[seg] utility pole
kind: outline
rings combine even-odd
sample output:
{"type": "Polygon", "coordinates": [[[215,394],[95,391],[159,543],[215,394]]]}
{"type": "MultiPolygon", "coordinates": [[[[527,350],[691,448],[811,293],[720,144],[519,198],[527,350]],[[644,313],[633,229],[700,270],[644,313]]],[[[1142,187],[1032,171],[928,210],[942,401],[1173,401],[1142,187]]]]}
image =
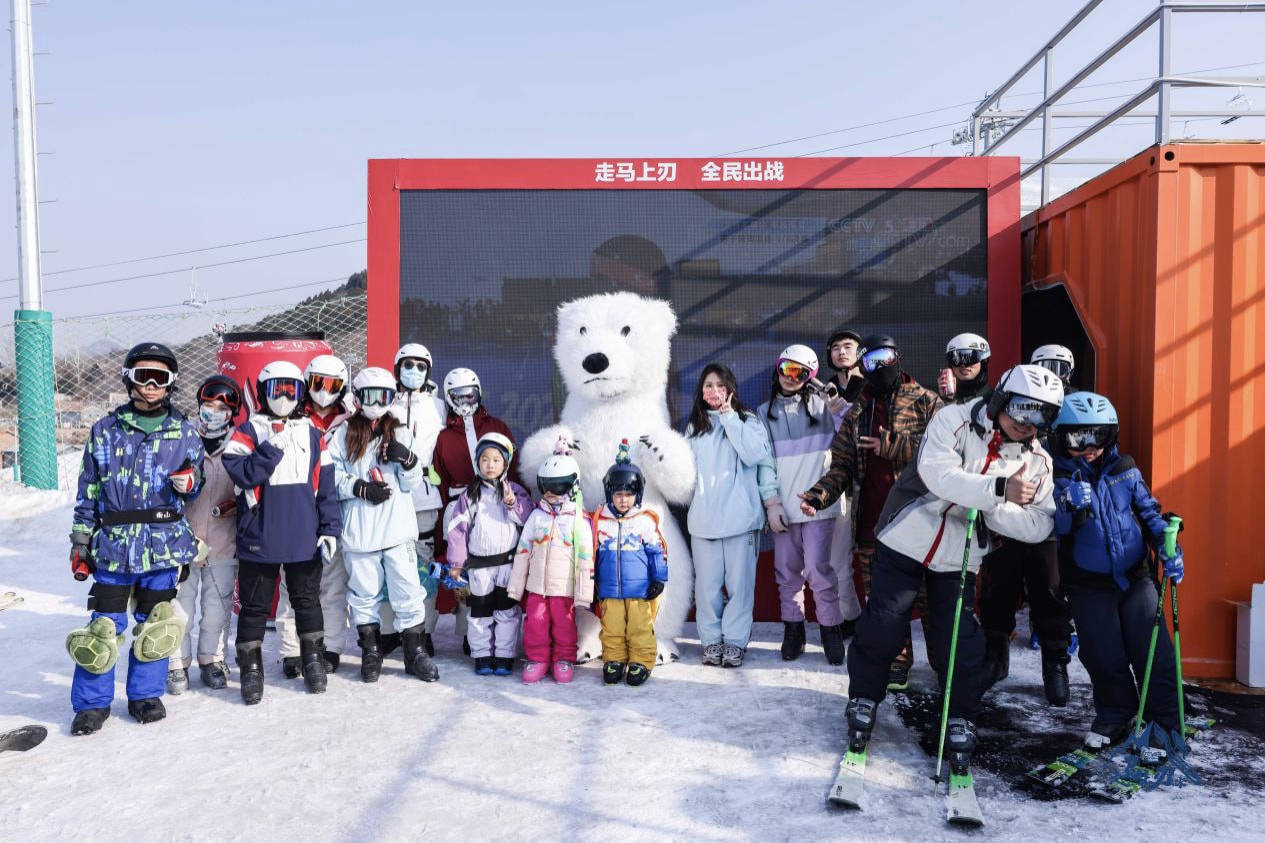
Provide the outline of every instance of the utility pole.
{"type": "Polygon", "coordinates": [[[13,93],[15,181],[17,207],[19,306],[14,315],[18,410],[19,467],[21,483],[37,488],[54,490],[57,486],[54,374],[51,313],[43,309],[37,210],[38,206],[33,59],[30,0],[12,0],[13,93]]]}

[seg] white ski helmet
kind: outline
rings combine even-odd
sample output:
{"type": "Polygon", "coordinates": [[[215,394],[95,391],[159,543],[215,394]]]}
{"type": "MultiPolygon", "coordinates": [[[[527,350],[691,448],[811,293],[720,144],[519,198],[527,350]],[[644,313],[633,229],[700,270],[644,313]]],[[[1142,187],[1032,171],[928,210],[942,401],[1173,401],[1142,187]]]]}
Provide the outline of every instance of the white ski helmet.
{"type": "Polygon", "coordinates": [[[1062,381],[1050,371],[1040,366],[1029,364],[1018,364],[1002,374],[992,395],[989,399],[988,412],[990,418],[995,419],[1004,411],[1017,421],[1030,423],[1038,427],[1048,427],[1054,422],[1063,403],[1064,393],[1062,381]],[[1012,399],[1025,399],[1027,404],[1022,407],[1011,405],[1012,399]],[[1023,418],[1018,416],[1017,409],[1022,409],[1031,414],[1023,418]]]}
{"type": "Polygon", "coordinates": [[[467,368],[458,368],[450,371],[445,377],[443,385],[444,400],[455,414],[464,417],[469,417],[475,413],[482,398],[480,380],[475,372],[467,368]]]}
{"type": "Polygon", "coordinates": [[[278,360],[269,363],[260,370],[256,380],[256,393],[263,409],[276,418],[286,418],[294,415],[301,405],[305,393],[303,372],[292,361],[278,360]]]}
{"type": "Polygon", "coordinates": [[[946,347],[946,360],[949,366],[967,366],[986,361],[991,357],[991,349],[986,339],[978,334],[970,333],[963,333],[951,338],[946,347]]]}
{"type": "Polygon", "coordinates": [[[799,380],[806,381],[816,376],[819,368],[819,361],[817,355],[807,345],[795,344],[784,349],[779,356],[777,365],[780,371],[783,362],[789,362],[803,367],[809,372],[808,377],[799,380]]]}
{"type": "Polygon", "coordinates": [[[1030,363],[1041,366],[1053,372],[1066,384],[1069,380],[1075,364],[1074,357],[1070,349],[1061,345],[1053,344],[1047,344],[1037,348],[1031,356],[1030,363]]]}
{"type": "Polygon", "coordinates": [[[349,375],[346,365],[335,355],[318,355],[310,361],[304,371],[304,378],[309,399],[314,404],[322,408],[330,407],[344,397],[348,386],[349,375]]]}
{"type": "MultiPolygon", "coordinates": [[[[475,468],[478,473],[478,461],[484,450],[494,448],[500,452],[505,462],[505,467],[502,472],[501,477],[504,477],[514,453],[514,445],[508,437],[500,433],[490,432],[481,436],[477,441],[474,452],[475,468]]],[[[500,477],[493,479],[499,480],[500,477]]]]}
{"type": "Polygon", "coordinates": [[[381,367],[367,367],[358,373],[352,383],[360,413],[370,420],[381,418],[388,410],[395,397],[397,383],[391,373],[381,367]]]}
{"type": "Polygon", "coordinates": [[[570,495],[575,489],[578,484],[580,470],[577,461],[568,454],[553,454],[546,459],[539,469],[537,476],[537,484],[542,495],[547,492],[560,495],[570,495]]]}
{"type": "Polygon", "coordinates": [[[419,343],[407,343],[400,347],[395,356],[393,366],[393,371],[402,388],[410,390],[421,389],[425,387],[431,370],[433,366],[433,358],[427,347],[419,343]],[[409,377],[401,378],[402,372],[401,362],[407,359],[414,359],[422,361],[425,365],[424,369],[413,367],[403,370],[409,377]]]}

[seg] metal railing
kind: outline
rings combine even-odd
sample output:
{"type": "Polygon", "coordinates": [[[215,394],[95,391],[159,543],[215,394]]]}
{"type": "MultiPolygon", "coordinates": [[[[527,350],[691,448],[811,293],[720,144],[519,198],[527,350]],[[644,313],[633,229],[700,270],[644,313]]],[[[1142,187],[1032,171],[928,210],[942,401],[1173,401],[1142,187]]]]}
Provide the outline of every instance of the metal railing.
{"type": "MultiPolygon", "coordinates": [[[[1165,0],[1056,89],[1053,80],[1053,55],[1055,48],[1097,8],[1104,0],[1089,0],[1062,28],[999,88],[991,93],[973,110],[970,127],[972,155],[987,154],[1015,137],[1036,119],[1041,119],[1041,155],[1021,167],[1021,179],[1039,171],[1041,179],[1040,204],[1050,202],[1050,165],[1056,163],[1092,163],[1088,160],[1060,161],[1066,154],[1154,97],[1158,100],[1156,110],[1135,116],[1155,117],[1155,144],[1167,143],[1171,137],[1171,121],[1175,118],[1265,116],[1265,111],[1241,110],[1172,111],[1171,96],[1173,87],[1265,87],[1265,77],[1230,77],[1172,76],[1171,55],[1175,15],[1187,13],[1265,12],[1265,2],[1199,3],[1165,0]],[[1156,77],[1121,105],[1108,112],[1051,111],[1058,102],[1113,57],[1154,27],[1158,26],[1158,57],[1156,77]],[[1004,111],[997,108],[1002,97],[1039,64],[1042,70],[1044,83],[1041,102],[1028,110],[1004,111]],[[1055,119],[1078,118],[1097,118],[1077,134],[1052,149],[1055,119]],[[994,140],[993,129],[1000,124],[1005,128],[994,140]]],[[[1094,159],[1093,163],[1105,163],[1105,159],[1094,159]]]]}

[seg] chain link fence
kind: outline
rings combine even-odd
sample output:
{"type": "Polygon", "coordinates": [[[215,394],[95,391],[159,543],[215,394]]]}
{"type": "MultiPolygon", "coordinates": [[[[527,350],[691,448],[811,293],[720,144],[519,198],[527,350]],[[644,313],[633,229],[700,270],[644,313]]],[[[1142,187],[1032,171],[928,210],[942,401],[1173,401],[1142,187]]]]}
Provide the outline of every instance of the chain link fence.
{"type": "MultiPolygon", "coordinates": [[[[43,409],[54,422],[58,453],[83,447],[92,424],[109,410],[128,400],[119,374],[124,355],[129,347],[147,340],[170,346],[180,363],[180,386],[172,404],[190,415],[197,383],[218,371],[217,354],[223,335],[240,332],[298,332],[323,331],[328,342],[353,373],[365,365],[367,334],[366,296],[362,290],[326,292],[301,303],[245,307],[194,306],[183,311],[152,314],[126,314],[53,319],[54,390],[51,405],[43,409]]],[[[0,324],[0,463],[6,476],[17,477],[19,433],[16,370],[15,323],[0,324]]]]}

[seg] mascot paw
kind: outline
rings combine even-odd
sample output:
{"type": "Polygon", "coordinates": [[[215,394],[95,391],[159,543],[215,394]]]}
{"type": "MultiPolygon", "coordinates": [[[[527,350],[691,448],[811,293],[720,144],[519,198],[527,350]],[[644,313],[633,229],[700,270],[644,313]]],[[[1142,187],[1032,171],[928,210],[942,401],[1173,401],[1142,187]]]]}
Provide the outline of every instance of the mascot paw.
{"type": "Polygon", "coordinates": [[[678,650],[674,642],[659,640],[658,643],[656,664],[662,665],[674,662],[679,661],[680,655],[678,650]]]}

